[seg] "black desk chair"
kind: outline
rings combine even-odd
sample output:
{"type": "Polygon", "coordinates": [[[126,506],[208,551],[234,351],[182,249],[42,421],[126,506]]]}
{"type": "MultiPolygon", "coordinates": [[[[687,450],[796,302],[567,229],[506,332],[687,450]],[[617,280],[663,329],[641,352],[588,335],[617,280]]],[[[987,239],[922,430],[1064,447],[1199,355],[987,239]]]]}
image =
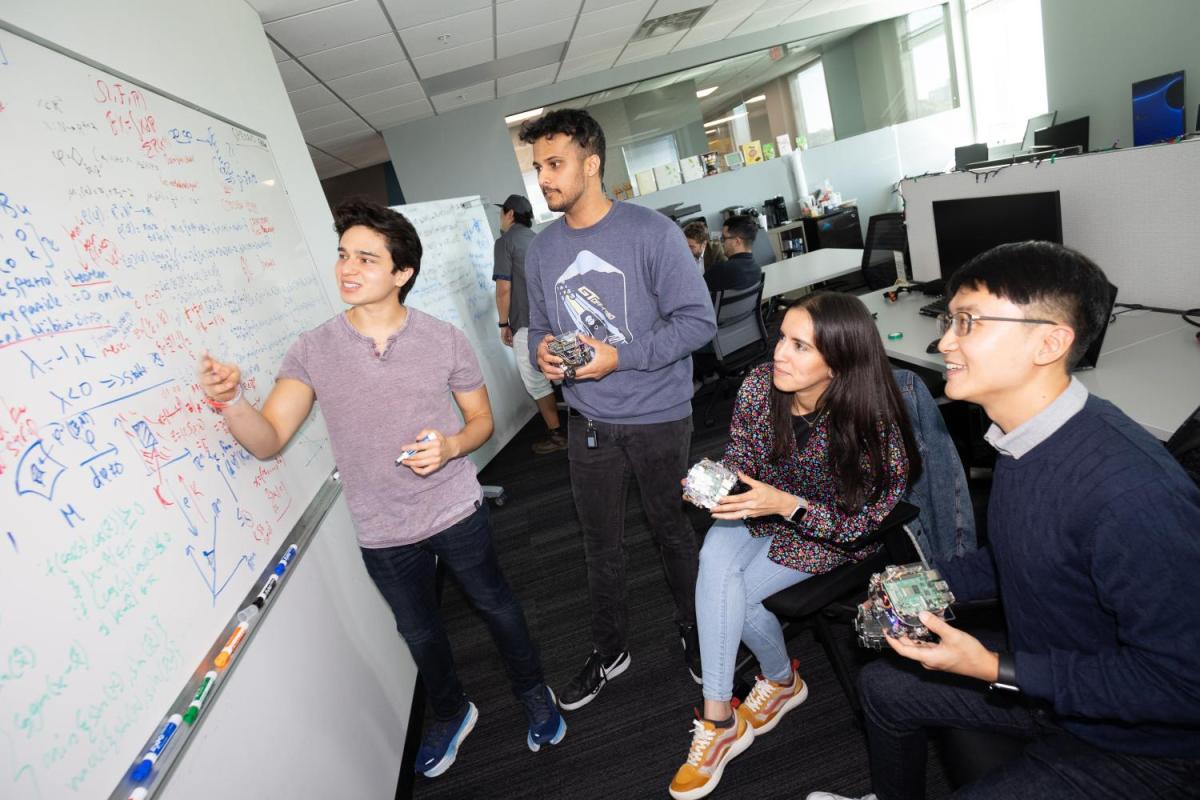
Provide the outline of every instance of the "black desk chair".
{"type": "Polygon", "coordinates": [[[903,256],[906,272],[911,273],[911,266],[905,221],[901,213],[887,213],[875,215],[869,218],[862,264],[862,278],[868,289],[873,291],[891,286],[897,280],[895,254],[899,253],[903,256]]]}
{"type": "MultiPolygon", "coordinates": [[[[829,572],[811,577],[764,600],[764,606],[779,618],[788,640],[801,630],[811,629],[825,651],[834,672],[857,719],[861,719],[862,713],[856,685],[849,666],[834,638],[830,619],[851,622],[856,612],[857,601],[865,598],[867,586],[872,574],[883,570],[886,565],[909,563],[918,560],[917,551],[905,526],[919,515],[919,508],[901,500],[874,531],[839,549],[849,554],[860,552],[871,545],[882,542],[884,547],[863,560],[845,564],[829,572]]],[[[741,697],[754,679],[745,675],[746,669],[754,663],[750,656],[737,665],[734,674],[743,678],[737,694],[741,697]]]]}
{"type": "Polygon", "coordinates": [[[702,361],[711,360],[713,370],[719,378],[713,389],[705,410],[704,423],[710,427],[715,424],[714,406],[733,382],[741,378],[748,369],[760,362],[769,349],[767,332],[761,310],[761,305],[764,281],[760,279],[757,284],[746,289],[717,291],[713,296],[717,327],[716,335],[712,341],[712,354],[702,353],[695,356],[702,361]]]}

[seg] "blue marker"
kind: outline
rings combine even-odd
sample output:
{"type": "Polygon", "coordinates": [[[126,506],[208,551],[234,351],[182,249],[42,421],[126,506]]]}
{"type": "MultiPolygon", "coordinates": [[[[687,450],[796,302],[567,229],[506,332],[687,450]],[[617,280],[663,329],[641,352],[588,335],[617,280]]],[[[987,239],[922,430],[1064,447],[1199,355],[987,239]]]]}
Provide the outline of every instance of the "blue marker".
{"type": "Polygon", "coordinates": [[[298,549],[296,544],[292,544],[287,550],[273,571],[275,575],[282,576],[288,567],[291,560],[295,555],[298,549]]]}
{"type": "MultiPolygon", "coordinates": [[[[414,449],[406,449],[398,456],[395,463],[398,465],[402,465],[405,460],[414,456],[418,452],[414,449]]],[[[419,442],[423,442],[436,440],[434,436],[431,432],[417,441],[419,442]]]]}
{"type": "Polygon", "coordinates": [[[181,714],[174,714],[168,720],[162,731],[152,747],[146,754],[143,759],[134,769],[132,773],[132,780],[141,781],[148,777],[156,761],[166,748],[182,721],[181,714]]]}

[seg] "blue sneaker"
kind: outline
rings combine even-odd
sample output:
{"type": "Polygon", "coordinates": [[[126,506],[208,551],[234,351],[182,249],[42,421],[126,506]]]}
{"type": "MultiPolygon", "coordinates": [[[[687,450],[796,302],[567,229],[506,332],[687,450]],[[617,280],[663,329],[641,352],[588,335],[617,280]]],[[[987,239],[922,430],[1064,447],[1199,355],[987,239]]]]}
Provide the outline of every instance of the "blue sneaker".
{"type": "Polygon", "coordinates": [[[477,707],[470,701],[459,717],[448,721],[435,720],[426,732],[416,758],[415,770],[429,778],[440,776],[454,763],[460,745],[473,729],[478,717],[477,707]]]}
{"type": "Polygon", "coordinates": [[[531,751],[538,752],[543,744],[557,745],[564,738],[567,726],[557,707],[557,703],[553,690],[542,684],[522,695],[521,699],[529,720],[529,729],[527,737],[527,745],[531,751]]]}

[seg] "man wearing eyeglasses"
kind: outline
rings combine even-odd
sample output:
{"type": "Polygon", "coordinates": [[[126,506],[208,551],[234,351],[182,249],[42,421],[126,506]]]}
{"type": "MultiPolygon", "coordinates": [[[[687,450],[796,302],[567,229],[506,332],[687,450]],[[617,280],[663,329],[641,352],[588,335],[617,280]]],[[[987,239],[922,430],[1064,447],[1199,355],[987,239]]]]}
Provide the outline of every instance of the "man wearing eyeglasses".
{"type": "Polygon", "coordinates": [[[745,289],[753,286],[762,278],[762,270],[756,263],[752,254],[753,244],[759,227],[752,217],[744,215],[738,215],[728,218],[724,223],[721,240],[727,259],[711,266],[705,274],[705,281],[710,292],[745,289]]]}
{"type": "MultiPolygon", "coordinates": [[[[884,658],[864,668],[860,680],[870,754],[872,787],[879,800],[924,798],[925,741],[929,728],[981,729],[1005,734],[1025,742],[1021,756],[959,791],[958,798],[1193,798],[1200,783],[1200,630],[1191,612],[1200,565],[1200,492],[1161,444],[1112,404],[1092,395],[1069,371],[1108,320],[1107,283],[1101,270],[1084,256],[1058,244],[1031,242],[998,246],[965,264],[948,282],[949,313],[940,318],[948,397],[979,403],[994,423],[985,438],[998,451],[988,511],[988,545],[973,553],[937,564],[958,601],[1001,599],[1008,641],[977,638],[927,613],[921,619],[941,640],[936,644],[889,638],[890,647],[910,662],[884,658]]],[[[832,800],[838,796],[818,791],[808,800],[832,800]]]]}

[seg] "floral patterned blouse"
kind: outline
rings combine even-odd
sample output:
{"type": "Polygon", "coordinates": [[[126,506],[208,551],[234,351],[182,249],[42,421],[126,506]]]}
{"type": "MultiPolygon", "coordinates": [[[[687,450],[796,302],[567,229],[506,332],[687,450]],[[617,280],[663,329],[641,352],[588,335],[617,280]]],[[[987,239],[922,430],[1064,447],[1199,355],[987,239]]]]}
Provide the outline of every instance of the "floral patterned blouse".
{"type": "MultiPolygon", "coordinates": [[[[773,536],[767,556],[776,563],[812,574],[824,573],[852,560],[862,560],[878,550],[879,544],[851,554],[832,547],[829,543],[846,544],[875,528],[901,498],[905,490],[908,463],[900,431],[894,426],[889,430],[880,429],[880,436],[886,438],[886,485],[878,500],[848,514],[837,504],[835,481],[828,454],[829,446],[828,415],[822,414],[815,423],[802,450],[793,452],[776,464],[769,461],[773,437],[769,411],[769,392],[772,382],[772,365],[768,363],[754,369],[744,381],[737,397],[723,464],[776,488],[804,498],[809,502],[808,512],[797,526],[790,525],[777,516],[747,519],[745,523],[752,536],[773,536]]],[[[862,458],[864,472],[870,468],[864,451],[862,458]]]]}

